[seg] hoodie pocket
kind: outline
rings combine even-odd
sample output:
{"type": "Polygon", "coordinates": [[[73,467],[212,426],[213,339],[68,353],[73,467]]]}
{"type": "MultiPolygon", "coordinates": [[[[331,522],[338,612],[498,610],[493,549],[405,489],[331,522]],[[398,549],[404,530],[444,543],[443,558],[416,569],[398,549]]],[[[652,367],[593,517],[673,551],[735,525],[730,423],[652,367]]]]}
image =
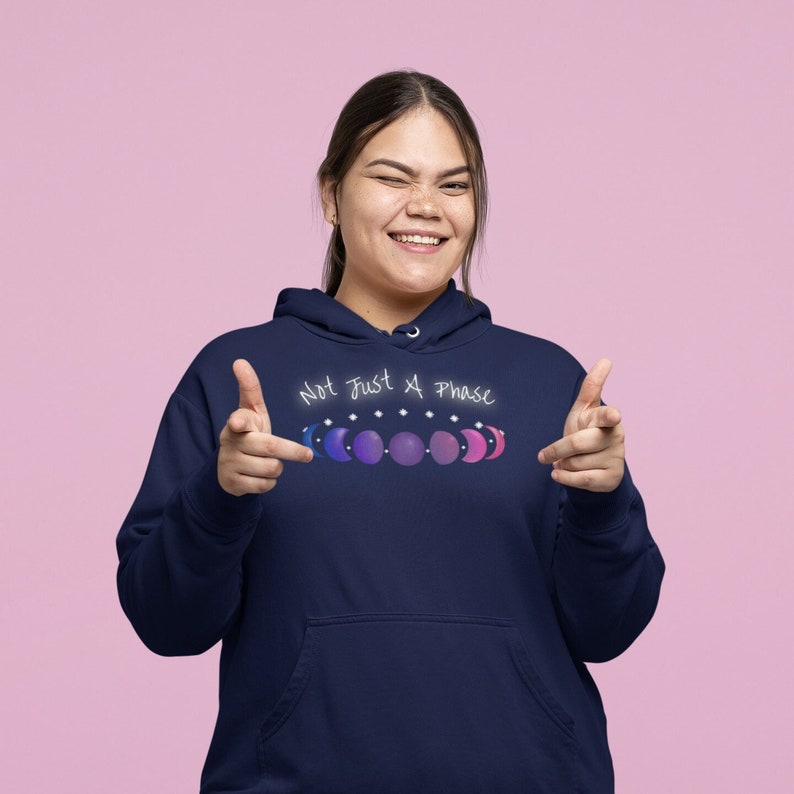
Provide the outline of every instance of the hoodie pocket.
{"type": "Polygon", "coordinates": [[[460,616],[403,614],[364,614],[308,620],[301,653],[287,686],[261,727],[260,760],[268,792],[401,792],[411,791],[564,794],[575,792],[577,746],[573,722],[540,679],[511,620],[460,616]]]}

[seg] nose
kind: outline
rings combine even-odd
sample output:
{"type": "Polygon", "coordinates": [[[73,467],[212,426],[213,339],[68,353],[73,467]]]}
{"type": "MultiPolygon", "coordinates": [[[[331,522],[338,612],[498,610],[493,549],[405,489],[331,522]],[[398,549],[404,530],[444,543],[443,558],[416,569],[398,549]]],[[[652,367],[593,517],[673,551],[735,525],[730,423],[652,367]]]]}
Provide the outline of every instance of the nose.
{"type": "Polygon", "coordinates": [[[440,205],[430,188],[412,187],[411,194],[406,209],[408,215],[426,218],[440,218],[442,213],[440,205]]]}

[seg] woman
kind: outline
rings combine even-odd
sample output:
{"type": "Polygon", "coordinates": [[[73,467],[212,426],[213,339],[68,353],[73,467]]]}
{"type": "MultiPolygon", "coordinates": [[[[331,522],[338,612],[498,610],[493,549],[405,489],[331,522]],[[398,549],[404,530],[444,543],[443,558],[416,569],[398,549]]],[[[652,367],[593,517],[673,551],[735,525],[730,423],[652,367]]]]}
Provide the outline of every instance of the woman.
{"type": "Polygon", "coordinates": [[[318,176],[323,210],[332,230],[326,267],[326,291],[289,289],[280,294],[272,323],[228,333],[207,346],[188,369],[166,409],[144,483],[118,538],[120,599],[139,636],[155,653],[199,654],[222,639],[219,717],[202,777],[202,792],[611,792],[613,779],[601,699],[583,663],[614,658],[636,638],[655,610],[664,565],[645,522],[642,501],[624,465],[620,413],[599,399],[610,363],[602,359],[588,374],[557,345],[493,325],[487,307],[469,296],[469,268],[486,210],[485,172],[476,128],[457,95],[428,75],[395,71],[365,83],[342,110],[318,176]],[[462,265],[462,293],[451,279],[462,265]]]}

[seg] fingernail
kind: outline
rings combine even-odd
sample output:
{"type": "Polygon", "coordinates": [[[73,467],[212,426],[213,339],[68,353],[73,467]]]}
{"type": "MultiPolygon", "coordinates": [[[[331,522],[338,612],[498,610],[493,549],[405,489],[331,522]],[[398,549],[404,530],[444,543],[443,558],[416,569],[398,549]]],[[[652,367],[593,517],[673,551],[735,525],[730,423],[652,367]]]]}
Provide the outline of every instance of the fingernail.
{"type": "Polygon", "coordinates": [[[538,454],[538,460],[541,464],[545,464],[546,462],[546,457],[544,452],[540,451],[538,454]]]}

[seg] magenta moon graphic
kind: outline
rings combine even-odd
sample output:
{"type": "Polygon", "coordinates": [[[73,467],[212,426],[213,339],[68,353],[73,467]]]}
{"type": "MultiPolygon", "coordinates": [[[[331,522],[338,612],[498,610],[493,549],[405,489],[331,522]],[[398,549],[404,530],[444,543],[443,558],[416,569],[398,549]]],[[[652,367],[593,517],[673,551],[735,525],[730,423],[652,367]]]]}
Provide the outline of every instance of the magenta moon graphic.
{"type": "Polygon", "coordinates": [[[501,455],[505,448],[505,436],[495,427],[486,425],[485,428],[493,434],[495,441],[495,447],[491,454],[487,455],[485,459],[488,460],[493,460],[501,455]]]}
{"type": "Polygon", "coordinates": [[[488,450],[487,443],[483,435],[473,428],[467,428],[459,431],[466,439],[468,444],[468,449],[462,459],[463,462],[472,463],[478,462],[482,460],[488,450]]]}
{"type": "Polygon", "coordinates": [[[349,428],[343,427],[337,427],[329,431],[326,435],[323,441],[323,445],[329,457],[336,461],[345,462],[352,460],[352,458],[345,449],[344,442],[345,437],[349,431],[349,428]]]}

